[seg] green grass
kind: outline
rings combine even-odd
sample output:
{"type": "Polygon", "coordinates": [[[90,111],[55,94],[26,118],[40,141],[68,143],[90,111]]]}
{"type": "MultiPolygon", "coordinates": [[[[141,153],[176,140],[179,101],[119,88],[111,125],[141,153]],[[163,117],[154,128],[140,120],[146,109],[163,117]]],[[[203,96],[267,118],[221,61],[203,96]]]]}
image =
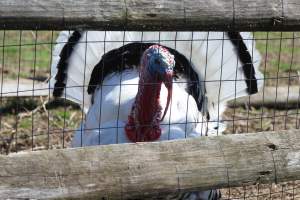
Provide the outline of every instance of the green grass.
{"type": "Polygon", "coordinates": [[[33,113],[31,112],[41,103],[38,98],[12,98],[2,101],[0,113],[1,111],[0,146],[0,154],[5,153],[30,149],[36,147],[42,147],[46,149],[48,148],[60,148],[68,146],[75,129],[77,129],[81,120],[82,115],[80,109],[77,105],[66,103],[62,101],[50,101],[46,106],[47,112],[41,109],[33,113]],[[18,112],[15,110],[18,105],[18,112]]]}
{"type": "Polygon", "coordinates": [[[263,59],[262,68],[266,67],[268,74],[275,74],[279,69],[279,73],[292,71],[295,72],[300,70],[300,61],[299,57],[300,51],[300,38],[296,38],[298,37],[297,33],[293,34],[292,32],[282,32],[284,33],[276,32],[272,32],[268,34],[265,32],[259,32],[254,34],[257,40],[256,45],[257,48],[264,58],[267,58],[267,60],[263,59]]]}
{"type": "Polygon", "coordinates": [[[61,118],[64,119],[68,120],[70,117],[70,112],[62,110],[60,110],[56,112],[56,115],[61,118]]]}
{"type": "Polygon", "coordinates": [[[23,119],[21,122],[20,120],[19,127],[19,128],[26,129],[31,129],[32,125],[32,118],[27,118],[23,119]]]}
{"type": "Polygon", "coordinates": [[[4,31],[0,31],[0,46],[1,44],[0,53],[0,65],[4,73],[6,78],[14,79],[18,77],[23,78],[28,78],[33,77],[33,75],[46,77],[49,76],[50,67],[51,59],[51,51],[53,48],[53,43],[56,41],[57,33],[55,32],[52,37],[52,32],[48,31],[37,31],[39,32],[31,31],[4,31]],[[20,72],[18,71],[20,66],[20,72]]]}
{"type": "MultiPolygon", "coordinates": [[[[6,78],[16,79],[19,75],[20,78],[26,78],[33,77],[33,75],[45,77],[49,76],[51,57],[51,50],[54,46],[50,44],[55,42],[58,33],[49,31],[6,31],[4,36],[4,32],[0,30],[0,46],[1,44],[0,53],[0,65],[4,73],[6,78]],[[20,73],[19,70],[19,65],[20,67],[20,73]],[[20,49],[20,44],[22,45],[20,49]]],[[[267,50],[267,59],[263,61],[261,67],[262,69],[266,68],[265,76],[275,76],[277,73],[294,72],[300,71],[300,57],[298,56],[300,53],[300,38],[297,38],[297,33],[294,34],[290,32],[272,32],[268,34],[265,32],[256,32],[254,35],[257,40],[256,42],[256,46],[261,53],[263,57],[266,56],[266,48],[267,50]],[[292,61],[292,51],[294,51],[293,62],[292,61]],[[292,47],[294,42],[294,50],[292,47]],[[267,36],[269,40],[267,43],[267,36]],[[281,42],[281,48],[280,45],[280,40],[281,42]]]]}

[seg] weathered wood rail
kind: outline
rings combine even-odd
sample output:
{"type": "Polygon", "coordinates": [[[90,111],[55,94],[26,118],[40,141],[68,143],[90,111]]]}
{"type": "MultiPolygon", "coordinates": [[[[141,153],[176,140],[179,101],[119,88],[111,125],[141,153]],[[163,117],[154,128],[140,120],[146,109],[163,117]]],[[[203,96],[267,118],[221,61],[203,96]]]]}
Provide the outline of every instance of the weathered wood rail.
{"type": "Polygon", "coordinates": [[[215,188],[250,185],[257,183],[265,183],[300,180],[300,130],[287,130],[289,131],[270,132],[236,135],[230,135],[215,137],[206,137],[194,139],[178,140],[156,143],[144,143],[100,146],[85,148],[42,151],[13,154],[6,156],[0,156],[0,195],[2,199],[32,198],[41,199],[53,198],[90,199],[121,199],[134,198],[143,199],[147,197],[183,191],[198,190],[204,190],[210,188],[215,188]]]}
{"type": "Polygon", "coordinates": [[[85,0],[78,1],[72,0],[26,0],[2,0],[0,3],[0,23],[4,29],[73,29],[78,28],[87,29],[110,30],[178,30],[211,30],[226,31],[230,30],[245,31],[276,31],[287,31],[300,30],[300,0],[241,0],[243,1],[232,0],[150,0],[85,0]]]}
{"type": "MultiPolygon", "coordinates": [[[[231,107],[249,106],[260,107],[264,106],[264,107],[284,109],[293,108],[299,108],[300,102],[300,86],[280,86],[276,87],[265,87],[256,94],[249,96],[239,98],[232,100],[228,102],[228,106],[231,107]]],[[[0,88],[2,88],[2,92],[1,96],[5,98],[14,97],[30,97],[47,96],[52,93],[49,91],[49,87],[47,83],[39,82],[36,81],[34,85],[32,80],[21,79],[19,84],[15,81],[10,80],[3,83],[2,87],[0,82],[0,88]]]]}
{"type": "Polygon", "coordinates": [[[269,87],[265,87],[255,94],[250,96],[241,97],[241,98],[234,99],[228,102],[228,106],[231,107],[247,106],[260,107],[264,107],[282,109],[299,108],[300,102],[300,86],[294,85],[296,86],[289,86],[285,85],[287,86],[269,87]]]}
{"type": "Polygon", "coordinates": [[[47,96],[51,94],[49,90],[49,85],[45,82],[35,81],[33,84],[33,80],[25,79],[19,79],[19,83],[18,80],[12,80],[4,81],[2,84],[0,81],[0,89],[2,93],[0,93],[0,96],[5,98],[10,97],[32,97],[43,96],[47,96]]]}

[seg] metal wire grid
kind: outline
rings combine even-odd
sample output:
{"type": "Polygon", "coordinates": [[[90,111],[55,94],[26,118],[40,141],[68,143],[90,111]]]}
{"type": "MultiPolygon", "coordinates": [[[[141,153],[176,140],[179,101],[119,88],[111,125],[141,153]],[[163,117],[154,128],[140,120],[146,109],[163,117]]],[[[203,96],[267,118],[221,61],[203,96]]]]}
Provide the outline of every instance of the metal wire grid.
{"type": "MultiPolygon", "coordinates": [[[[4,154],[26,150],[33,150],[59,148],[64,148],[68,147],[74,132],[79,126],[80,122],[85,120],[85,115],[78,106],[64,99],[60,100],[49,99],[45,96],[37,97],[36,93],[43,89],[35,87],[42,81],[46,82],[51,75],[50,67],[55,39],[58,33],[54,31],[16,31],[2,30],[0,34],[1,64],[1,89],[0,103],[1,107],[0,122],[0,152],[4,154]],[[15,82],[16,89],[12,92],[5,90],[9,82],[15,82]],[[20,89],[25,80],[31,84],[31,89],[20,89]],[[21,92],[32,92],[31,96],[23,97],[21,92]]],[[[254,33],[256,45],[264,59],[259,69],[264,75],[264,84],[261,92],[263,97],[260,108],[245,104],[242,108],[235,106],[236,100],[234,99],[231,107],[227,109],[221,121],[227,124],[226,133],[235,133],[254,132],[270,130],[280,130],[294,128],[298,129],[300,124],[299,113],[299,91],[297,105],[293,107],[288,106],[290,87],[297,87],[300,82],[299,72],[300,66],[299,54],[300,50],[300,36],[296,33],[254,33]],[[264,100],[265,90],[271,86],[275,87],[276,91],[273,108],[264,107],[264,100]],[[277,99],[280,94],[276,90],[280,87],[287,88],[286,106],[276,109],[277,99]]],[[[235,189],[235,188],[223,189],[223,199],[299,199],[299,182],[292,182],[277,186],[269,185],[269,194],[265,185],[257,185],[255,193],[247,187],[235,189]]],[[[158,42],[176,42],[173,40],[162,40],[160,37],[158,42]]],[[[100,42],[104,44],[104,52],[107,40],[91,42],[100,42]]],[[[122,44],[127,43],[124,33],[122,44]]],[[[50,89],[46,88],[47,94],[50,95],[50,89]]],[[[224,41],[224,34],[222,38],[214,39],[224,41]]],[[[238,82],[243,80],[225,80],[238,82]]],[[[84,90],[88,86],[80,86],[84,90]]],[[[108,41],[117,43],[121,41],[108,41]]],[[[184,42],[185,40],[175,40],[184,42]]],[[[253,98],[249,96],[249,101],[253,98]]],[[[193,48],[191,41],[191,49],[193,48]]]]}
{"type": "Polygon", "coordinates": [[[275,184],[259,184],[251,186],[249,186],[234,188],[222,189],[222,199],[229,200],[234,200],[243,199],[252,200],[273,199],[285,199],[290,200],[299,199],[300,197],[299,190],[300,192],[299,181],[293,181],[295,182],[290,182],[275,184]]]}
{"type": "MultiPolygon", "coordinates": [[[[78,116],[81,116],[80,120],[84,120],[84,113],[79,110],[76,106],[65,100],[58,103],[52,101],[46,104],[48,107],[54,104],[58,104],[57,107],[63,109],[59,114],[55,113],[51,116],[51,111],[56,109],[47,109],[47,116],[44,116],[47,126],[40,128],[37,115],[42,113],[33,111],[37,103],[35,92],[43,89],[35,88],[39,79],[45,81],[50,75],[50,67],[52,51],[57,33],[53,31],[49,32],[36,31],[20,31],[2,31],[2,43],[0,47],[2,49],[1,88],[1,106],[0,127],[1,132],[14,132],[14,136],[9,139],[2,136],[4,141],[12,140],[15,146],[14,151],[24,150],[22,148],[18,149],[19,140],[25,138],[30,145],[32,150],[38,146],[34,138],[47,136],[47,141],[43,148],[51,148],[51,137],[57,136],[61,137],[61,142],[54,148],[64,148],[71,138],[70,134],[78,127],[78,116]],[[6,97],[10,92],[3,89],[8,81],[15,81],[17,89],[10,93],[17,93],[12,97],[6,97]],[[32,84],[31,89],[25,90],[18,89],[24,79],[31,80],[32,84]],[[69,109],[71,109],[71,113],[81,112],[77,117],[77,124],[70,122],[70,115],[69,109]],[[52,123],[51,117],[57,117],[61,118],[60,126],[56,126],[52,123]],[[21,92],[32,92],[31,98],[18,97],[21,92]],[[5,119],[8,115],[16,117],[9,125],[5,119]],[[28,122],[23,122],[22,114],[31,111],[31,115],[24,118],[28,122]],[[23,129],[30,129],[30,134],[23,135],[23,131],[29,132],[23,129]],[[26,126],[26,123],[31,125],[31,127],[26,126]],[[46,58],[43,54],[47,54],[46,58]]],[[[264,75],[265,82],[262,91],[263,97],[266,86],[273,85],[276,89],[274,104],[277,102],[277,88],[285,86],[289,92],[290,87],[299,84],[299,75],[297,74],[299,66],[299,62],[295,53],[299,52],[299,38],[296,33],[254,33],[257,45],[264,58],[260,69],[264,75]]],[[[261,108],[256,108],[247,107],[247,109],[234,107],[227,111],[227,115],[221,120],[229,126],[225,132],[232,133],[239,133],[252,131],[275,130],[299,127],[299,115],[298,106],[293,109],[287,109],[289,94],[286,102],[287,108],[279,110],[265,108],[263,101],[261,108]],[[264,123],[270,120],[271,126],[266,127],[264,123]],[[260,127],[255,125],[259,123],[260,127]]],[[[171,42],[176,41],[158,39],[158,42],[166,41],[171,42]]],[[[104,48],[107,41],[91,41],[104,43],[104,48]]],[[[228,81],[245,81],[243,80],[225,80],[228,81]]],[[[123,45],[128,41],[122,40],[123,45]]],[[[218,38],[217,40],[222,40],[225,38],[218,38]]],[[[121,42],[119,41],[108,41],[111,42],[121,42]]],[[[87,87],[79,86],[84,89],[87,87]]],[[[251,102],[251,96],[249,98],[251,102]]]]}

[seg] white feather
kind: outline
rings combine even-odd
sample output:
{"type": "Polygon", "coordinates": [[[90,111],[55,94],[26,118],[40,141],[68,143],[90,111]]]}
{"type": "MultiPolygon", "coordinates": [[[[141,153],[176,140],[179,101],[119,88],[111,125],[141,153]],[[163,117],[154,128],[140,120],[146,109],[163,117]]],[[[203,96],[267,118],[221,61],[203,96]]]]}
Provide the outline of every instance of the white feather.
{"type": "MultiPolygon", "coordinates": [[[[139,74],[137,70],[126,70],[119,74],[113,74],[105,78],[101,87],[96,90],[94,98],[94,103],[90,108],[87,114],[85,123],[76,131],[74,138],[72,142],[72,146],[107,144],[122,143],[128,143],[129,141],[125,135],[124,128],[138,89],[139,74]]],[[[201,136],[202,132],[196,131],[197,125],[199,129],[199,123],[198,119],[202,117],[197,108],[197,105],[193,97],[188,94],[178,83],[173,83],[173,93],[170,106],[164,119],[161,123],[162,134],[159,140],[178,139],[180,138],[201,136]]],[[[164,111],[166,105],[167,93],[167,88],[163,85],[161,91],[160,96],[162,108],[164,111]]],[[[206,123],[202,123],[204,134],[206,123]]]]}
{"type": "MultiPolygon", "coordinates": [[[[94,67],[100,60],[103,54],[115,48],[131,42],[155,42],[175,49],[181,53],[192,62],[193,66],[199,77],[200,81],[205,82],[206,92],[206,100],[205,104],[212,120],[208,125],[212,130],[220,125],[215,123],[221,121],[221,116],[226,107],[226,102],[235,98],[247,95],[245,79],[242,68],[242,64],[238,57],[234,46],[225,33],[221,32],[134,32],[112,31],[88,31],[82,33],[82,36],[69,61],[68,76],[65,92],[63,96],[79,104],[84,108],[85,112],[89,111],[91,97],[87,93],[87,86],[92,71],[94,67]]],[[[251,33],[240,33],[252,57],[258,81],[259,89],[263,83],[263,77],[258,69],[261,59],[259,54],[255,47],[255,42],[251,33]]],[[[53,53],[52,72],[52,78],[49,85],[53,88],[55,68],[59,59],[59,53],[72,32],[62,31],[58,37],[56,46],[53,53]]]]}

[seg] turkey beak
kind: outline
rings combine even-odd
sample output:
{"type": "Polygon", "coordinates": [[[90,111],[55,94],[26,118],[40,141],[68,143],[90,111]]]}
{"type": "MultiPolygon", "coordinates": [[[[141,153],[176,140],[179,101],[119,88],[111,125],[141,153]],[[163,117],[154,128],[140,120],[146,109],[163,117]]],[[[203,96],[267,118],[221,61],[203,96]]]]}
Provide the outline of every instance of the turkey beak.
{"type": "Polygon", "coordinates": [[[169,107],[172,95],[172,85],[173,71],[168,71],[165,73],[165,77],[163,81],[168,91],[167,101],[165,109],[163,115],[161,119],[162,122],[167,112],[168,108],[169,107]]]}

